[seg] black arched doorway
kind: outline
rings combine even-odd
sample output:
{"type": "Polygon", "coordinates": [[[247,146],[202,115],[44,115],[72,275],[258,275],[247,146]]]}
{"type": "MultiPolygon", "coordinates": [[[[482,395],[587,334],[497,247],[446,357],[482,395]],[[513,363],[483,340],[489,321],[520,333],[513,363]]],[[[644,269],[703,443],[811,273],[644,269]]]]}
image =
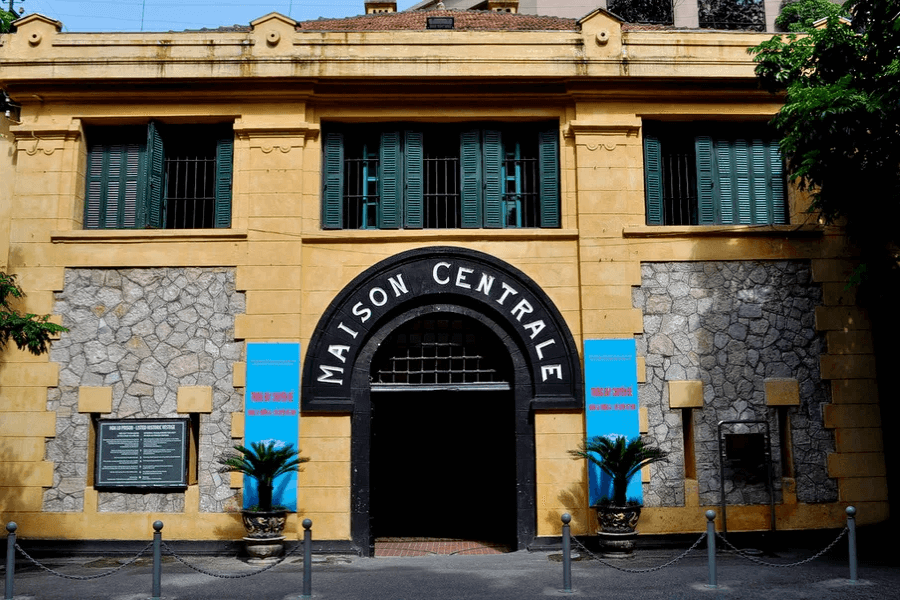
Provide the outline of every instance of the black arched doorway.
{"type": "MultiPolygon", "coordinates": [[[[538,284],[512,265],[481,252],[455,247],[435,246],[403,252],[371,266],[344,287],[324,312],[311,337],[304,362],[301,407],[302,414],[347,414],[351,416],[350,531],[353,545],[364,556],[374,553],[373,529],[402,531],[404,515],[412,514],[433,524],[458,511],[466,516],[452,524],[457,536],[470,520],[497,520],[496,536],[513,536],[515,549],[525,549],[535,539],[537,518],[536,509],[534,412],[579,409],[584,404],[579,355],[566,321],[538,284]],[[396,348],[391,336],[418,322],[441,318],[458,319],[481,328],[483,340],[500,361],[505,389],[446,385],[412,392],[381,388],[375,380],[381,348],[396,348]],[[478,510],[459,511],[466,499],[452,496],[460,485],[468,496],[479,496],[478,482],[490,483],[485,472],[469,473],[477,485],[465,485],[466,473],[423,481],[422,472],[450,472],[452,465],[425,458],[434,446],[436,454],[444,446],[434,442],[440,428],[458,448],[476,438],[512,435],[512,451],[502,440],[468,456],[460,463],[484,462],[496,454],[500,482],[490,489],[491,503],[478,510]],[[427,431],[430,425],[433,434],[408,443],[373,445],[373,435],[394,438],[406,436],[410,430],[427,431]],[[403,469],[416,471],[410,477],[390,479],[403,469]],[[442,405],[461,409],[450,413],[437,410],[442,405]],[[513,463],[514,485],[503,484],[508,478],[513,463]],[[423,408],[422,397],[432,400],[428,408],[423,408]],[[382,493],[391,505],[379,505],[382,493]],[[414,491],[408,481],[422,481],[414,491]],[[514,488],[514,501],[506,492],[514,488]]],[[[427,534],[440,535],[437,528],[427,534]]]]}
{"type": "Polygon", "coordinates": [[[453,313],[435,313],[412,319],[394,330],[379,348],[372,360],[371,381],[370,517],[373,537],[429,537],[474,539],[514,546],[516,541],[516,446],[512,365],[506,350],[494,333],[473,318],[453,313]]]}

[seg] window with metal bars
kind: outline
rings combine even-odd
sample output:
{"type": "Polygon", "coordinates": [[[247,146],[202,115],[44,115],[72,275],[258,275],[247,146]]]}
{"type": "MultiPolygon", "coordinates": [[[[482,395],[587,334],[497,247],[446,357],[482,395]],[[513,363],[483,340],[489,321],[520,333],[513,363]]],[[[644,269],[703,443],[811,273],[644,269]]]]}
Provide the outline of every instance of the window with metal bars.
{"type": "Polygon", "coordinates": [[[503,358],[508,355],[494,335],[482,325],[471,319],[454,315],[436,315],[411,321],[394,332],[381,345],[372,362],[371,381],[373,390],[438,389],[458,388],[473,389],[510,389],[509,365],[504,363],[503,358]]]}
{"type": "Polygon", "coordinates": [[[87,128],[88,162],[84,225],[85,229],[172,228],[228,228],[231,224],[231,197],[233,142],[232,127],[223,125],[188,125],[168,126],[153,122],[143,126],[87,128]]]}
{"type": "Polygon", "coordinates": [[[550,123],[522,124],[479,124],[431,125],[409,124],[326,126],[324,135],[323,228],[340,229],[560,227],[558,127],[550,123]]]}
{"type": "Polygon", "coordinates": [[[644,125],[644,162],[647,225],[787,224],[787,212],[783,166],[777,139],[772,136],[765,125],[734,125],[706,123],[649,123],[644,125]]]}

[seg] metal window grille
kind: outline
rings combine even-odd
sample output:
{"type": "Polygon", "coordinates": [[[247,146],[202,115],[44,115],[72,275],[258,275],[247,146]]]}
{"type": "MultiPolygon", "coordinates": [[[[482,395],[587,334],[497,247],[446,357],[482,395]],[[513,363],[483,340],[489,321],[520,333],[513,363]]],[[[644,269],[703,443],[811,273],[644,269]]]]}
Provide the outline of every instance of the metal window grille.
{"type": "Polygon", "coordinates": [[[344,171],[345,191],[343,199],[343,228],[350,229],[376,228],[378,224],[377,213],[380,200],[378,184],[379,159],[364,150],[362,156],[357,158],[346,158],[344,162],[344,171]]]}
{"type": "Polygon", "coordinates": [[[192,131],[191,136],[185,131],[183,135],[171,134],[166,136],[166,153],[164,161],[165,185],[165,228],[211,228],[215,226],[216,160],[216,143],[207,139],[197,139],[198,132],[192,131]]]}
{"type": "Polygon", "coordinates": [[[506,353],[493,335],[486,328],[471,320],[454,316],[440,317],[419,319],[398,329],[381,345],[382,349],[373,360],[372,389],[384,391],[463,388],[470,389],[510,389],[508,367],[501,362],[506,353]]]}
{"type": "Polygon", "coordinates": [[[665,225],[690,225],[698,223],[697,207],[698,205],[696,175],[695,154],[682,148],[672,152],[668,152],[664,143],[661,157],[663,193],[663,216],[665,225]]]}
{"type": "Polygon", "coordinates": [[[540,227],[541,221],[539,190],[539,162],[537,157],[515,158],[508,155],[504,162],[504,184],[503,195],[504,227],[540,227]]]}
{"type": "Polygon", "coordinates": [[[740,30],[765,31],[765,8],[763,0],[698,0],[698,16],[700,28],[727,30],[740,30]]]}
{"type": "Polygon", "coordinates": [[[429,156],[424,159],[423,227],[428,228],[457,228],[461,226],[461,200],[459,180],[459,160],[458,156],[433,157],[429,156]]]}
{"type": "Polygon", "coordinates": [[[461,228],[460,152],[458,137],[449,135],[433,135],[425,137],[423,164],[423,228],[461,228]]]}

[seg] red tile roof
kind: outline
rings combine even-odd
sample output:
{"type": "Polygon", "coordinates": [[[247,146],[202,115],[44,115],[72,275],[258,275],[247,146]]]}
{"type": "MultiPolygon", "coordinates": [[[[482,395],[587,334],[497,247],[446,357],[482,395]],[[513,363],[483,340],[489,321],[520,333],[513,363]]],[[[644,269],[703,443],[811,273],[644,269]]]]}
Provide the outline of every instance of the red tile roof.
{"type": "Polygon", "coordinates": [[[429,11],[413,11],[364,15],[352,17],[333,19],[324,18],[313,21],[299,22],[297,29],[301,31],[389,31],[402,30],[411,31],[426,30],[426,16],[454,17],[454,30],[473,31],[540,31],[553,30],[574,31],[578,30],[577,19],[487,11],[465,10],[431,10],[429,11]]]}

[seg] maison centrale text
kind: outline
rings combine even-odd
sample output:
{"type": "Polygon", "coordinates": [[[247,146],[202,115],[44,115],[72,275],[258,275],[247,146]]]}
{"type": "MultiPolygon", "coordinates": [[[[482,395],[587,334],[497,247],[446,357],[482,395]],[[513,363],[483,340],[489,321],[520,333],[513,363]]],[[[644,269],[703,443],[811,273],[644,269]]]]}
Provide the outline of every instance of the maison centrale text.
{"type": "Polygon", "coordinates": [[[462,262],[462,261],[437,260],[423,261],[372,281],[358,290],[346,304],[341,318],[331,321],[326,354],[321,355],[316,375],[318,382],[338,386],[346,385],[360,343],[364,342],[364,333],[374,326],[372,322],[399,303],[409,304],[419,296],[437,298],[464,295],[482,305],[484,314],[495,313],[502,320],[514,326],[522,343],[532,355],[535,379],[540,382],[560,381],[564,380],[564,367],[560,359],[564,354],[562,339],[542,305],[521,283],[508,281],[488,267],[462,262]]]}

